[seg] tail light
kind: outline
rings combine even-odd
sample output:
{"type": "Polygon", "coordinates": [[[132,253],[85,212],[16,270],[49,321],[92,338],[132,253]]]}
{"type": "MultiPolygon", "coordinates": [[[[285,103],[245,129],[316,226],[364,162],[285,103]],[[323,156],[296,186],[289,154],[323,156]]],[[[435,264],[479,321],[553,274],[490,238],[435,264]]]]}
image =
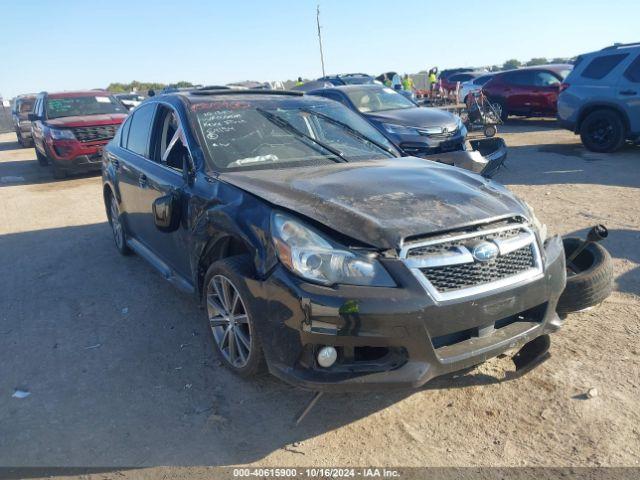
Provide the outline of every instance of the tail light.
{"type": "Polygon", "coordinates": [[[566,83],[561,83],[559,90],[559,93],[561,93],[570,87],[570,84],[566,83]]]}

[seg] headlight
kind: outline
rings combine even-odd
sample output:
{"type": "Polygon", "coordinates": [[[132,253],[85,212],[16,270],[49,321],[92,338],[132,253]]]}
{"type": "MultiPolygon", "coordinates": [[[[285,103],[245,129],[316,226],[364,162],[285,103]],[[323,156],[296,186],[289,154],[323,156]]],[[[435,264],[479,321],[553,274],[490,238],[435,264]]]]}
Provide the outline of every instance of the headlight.
{"type": "Polygon", "coordinates": [[[76,138],[75,137],[72,131],[68,129],[63,129],[49,128],[48,131],[52,139],[57,140],[66,139],[73,140],[76,138]]]}
{"type": "Polygon", "coordinates": [[[547,226],[541,222],[539,220],[536,216],[533,208],[528,203],[524,202],[528,209],[529,209],[531,221],[532,224],[537,231],[541,242],[544,243],[547,237],[547,226]]]}
{"type": "Polygon", "coordinates": [[[403,135],[420,135],[419,131],[415,128],[392,124],[383,123],[382,125],[384,129],[388,132],[392,134],[403,135]]]}
{"type": "Polygon", "coordinates": [[[318,233],[298,220],[283,214],[277,213],[272,216],[272,234],[278,256],[281,262],[294,273],[304,278],[324,285],[345,284],[368,286],[375,286],[394,287],[395,283],[380,263],[371,255],[366,255],[336,248],[318,233]]]}

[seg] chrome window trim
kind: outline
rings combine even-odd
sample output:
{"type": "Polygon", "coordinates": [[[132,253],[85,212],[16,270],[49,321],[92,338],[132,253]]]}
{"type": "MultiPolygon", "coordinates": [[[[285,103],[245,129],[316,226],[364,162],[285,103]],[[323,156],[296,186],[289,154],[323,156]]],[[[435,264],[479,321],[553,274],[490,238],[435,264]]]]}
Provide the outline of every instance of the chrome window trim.
{"type": "MultiPolygon", "coordinates": [[[[432,240],[403,245],[400,254],[401,259],[421,285],[435,302],[447,302],[497,291],[505,288],[523,285],[537,280],[543,276],[542,258],[536,237],[532,229],[525,224],[500,227],[492,229],[480,230],[466,234],[447,236],[432,240]],[[465,254],[441,255],[433,255],[434,259],[408,259],[407,255],[409,251],[416,248],[472,238],[515,229],[519,229],[524,232],[513,239],[503,240],[493,240],[500,249],[500,256],[530,245],[532,249],[534,260],[534,267],[515,275],[491,282],[471,287],[445,292],[439,292],[419,269],[432,267],[466,263],[471,263],[464,261],[451,261],[456,258],[467,258],[465,254]],[[437,257],[448,263],[436,263],[437,257]]],[[[466,251],[471,255],[467,248],[461,247],[466,251]]]]}

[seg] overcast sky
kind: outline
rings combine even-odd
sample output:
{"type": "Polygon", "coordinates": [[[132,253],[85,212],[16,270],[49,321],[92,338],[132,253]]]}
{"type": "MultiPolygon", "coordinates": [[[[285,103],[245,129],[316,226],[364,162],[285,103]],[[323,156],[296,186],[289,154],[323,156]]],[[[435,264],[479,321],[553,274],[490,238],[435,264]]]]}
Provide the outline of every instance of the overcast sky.
{"type": "MultiPolygon", "coordinates": [[[[0,51],[0,93],[8,98],[20,93],[103,87],[114,81],[155,81],[167,83],[183,80],[205,84],[216,84],[242,80],[285,80],[297,77],[316,78],[321,74],[315,18],[316,0],[228,0],[224,1],[166,0],[112,0],[101,2],[73,0],[3,0],[0,51]]],[[[501,64],[509,58],[527,60],[533,57],[569,57],[619,42],[640,41],[640,0],[603,1],[599,0],[484,0],[430,1],[320,0],[327,73],[365,72],[378,74],[390,70],[412,73],[437,65],[441,68],[501,64]]]]}

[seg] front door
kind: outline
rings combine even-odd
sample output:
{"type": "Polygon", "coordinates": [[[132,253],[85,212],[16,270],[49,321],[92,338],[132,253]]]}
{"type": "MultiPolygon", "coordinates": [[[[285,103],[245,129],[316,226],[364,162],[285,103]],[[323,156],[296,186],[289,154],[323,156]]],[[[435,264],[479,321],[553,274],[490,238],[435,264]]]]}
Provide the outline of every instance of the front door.
{"type": "MultiPolygon", "coordinates": [[[[184,208],[184,192],[187,187],[186,174],[190,159],[177,113],[169,106],[159,105],[152,125],[149,157],[138,179],[138,191],[135,209],[141,213],[139,228],[140,239],[149,249],[174,270],[187,279],[191,277],[187,240],[187,222],[181,222],[180,227],[175,232],[162,232],[156,227],[152,203],[161,197],[171,195],[175,197],[180,208],[184,208]]],[[[184,216],[187,212],[180,212],[184,216]]]]}

